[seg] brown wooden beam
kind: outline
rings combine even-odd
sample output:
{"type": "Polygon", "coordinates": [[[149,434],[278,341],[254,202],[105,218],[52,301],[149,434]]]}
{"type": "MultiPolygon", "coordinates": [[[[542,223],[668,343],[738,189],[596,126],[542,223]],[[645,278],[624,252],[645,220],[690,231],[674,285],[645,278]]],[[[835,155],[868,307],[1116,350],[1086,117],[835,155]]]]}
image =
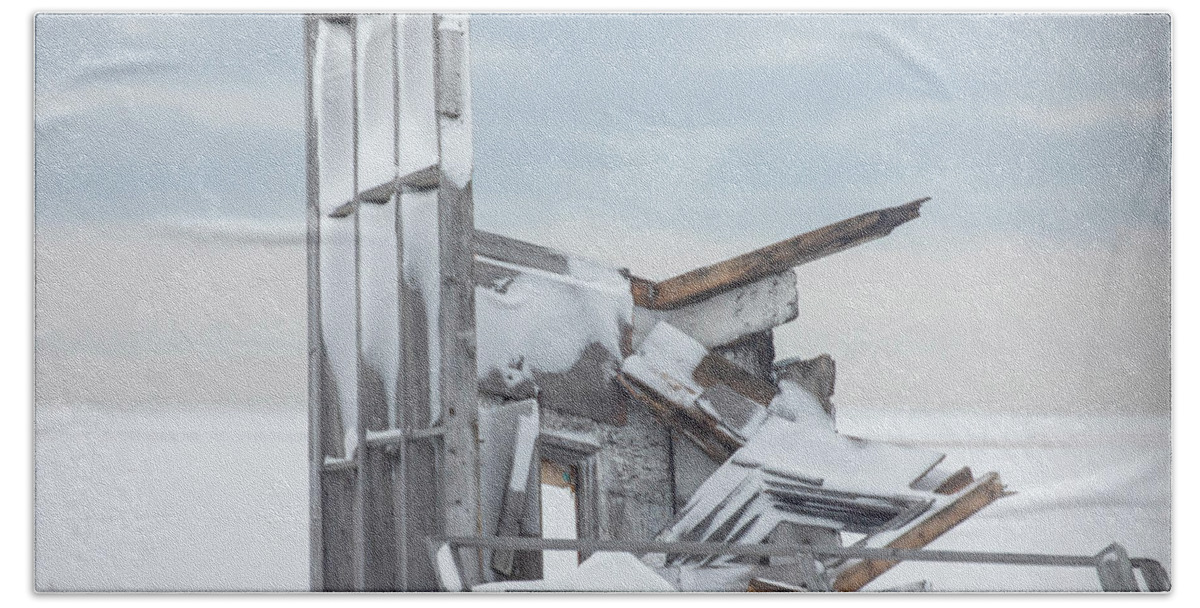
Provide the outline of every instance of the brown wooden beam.
{"type": "Polygon", "coordinates": [[[957,493],[974,482],[974,478],[971,469],[965,466],[960,469],[945,479],[933,492],[940,494],[949,495],[957,493]]]}
{"type": "MultiPolygon", "coordinates": [[[[951,503],[887,544],[886,548],[903,549],[920,549],[992,502],[1005,495],[1004,487],[997,473],[991,472],[986,474],[980,482],[951,503]]],[[[857,591],[898,563],[894,561],[866,559],[852,565],[839,573],[833,585],[835,591],[857,591]]]]}
{"type": "Polygon", "coordinates": [[[709,266],[698,268],[672,278],[648,285],[635,284],[633,291],[635,304],[650,309],[673,309],[717,294],[887,235],[896,227],[919,216],[920,206],[930,198],[925,197],[900,206],[887,208],[859,215],[709,266]]]}

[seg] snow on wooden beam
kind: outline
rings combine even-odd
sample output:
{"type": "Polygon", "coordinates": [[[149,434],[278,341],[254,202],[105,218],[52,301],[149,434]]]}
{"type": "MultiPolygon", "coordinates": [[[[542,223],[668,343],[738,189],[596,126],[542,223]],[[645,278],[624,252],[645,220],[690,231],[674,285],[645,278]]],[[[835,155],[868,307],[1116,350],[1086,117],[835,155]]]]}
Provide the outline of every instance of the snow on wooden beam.
{"type": "Polygon", "coordinates": [[[391,201],[392,196],[399,193],[405,189],[421,191],[434,189],[439,185],[441,177],[441,171],[439,166],[435,164],[408,173],[399,177],[368,188],[364,190],[351,200],[340,205],[327,215],[331,218],[342,218],[352,216],[358,211],[360,203],[386,204],[391,201]]]}
{"type": "Polygon", "coordinates": [[[634,308],[634,345],[638,344],[659,321],[666,321],[709,348],[727,345],[749,335],[766,331],[795,319],[798,315],[798,297],[794,272],[789,268],[780,273],[768,276],[757,281],[717,294],[710,298],[669,310],[655,310],[638,306],[634,308]]]}
{"type": "Polygon", "coordinates": [[[625,359],[622,365],[622,383],[630,394],[643,403],[667,425],[690,439],[709,456],[721,463],[740,447],[766,415],[766,408],[779,390],[774,385],[746,371],[722,357],[708,352],[704,346],[667,322],[660,322],[642,343],[637,353],[625,359]]]}
{"type": "Polygon", "coordinates": [[[635,304],[644,308],[664,310],[677,308],[741,286],[887,235],[896,227],[918,217],[920,206],[930,198],[925,197],[900,206],[887,208],[863,214],[759,249],[716,264],[699,268],[649,286],[641,285],[635,294],[635,304]]]}
{"type": "MultiPolygon", "coordinates": [[[[632,303],[627,278],[620,271],[577,259],[563,259],[567,272],[561,274],[518,263],[507,263],[480,254],[474,261],[477,324],[477,381],[481,392],[510,399],[522,399],[537,396],[542,406],[608,424],[625,424],[625,397],[614,381],[622,356],[627,353],[632,316],[632,303]]],[[[502,247],[488,250],[495,255],[540,264],[550,259],[533,250],[515,250],[502,247]],[[536,256],[523,255],[532,251],[536,256]]]]}
{"type": "MultiPolygon", "coordinates": [[[[887,544],[885,548],[898,549],[921,549],[949,530],[983,508],[1005,495],[1005,489],[997,473],[991,472],[964,491],[949,504],[920,519],[917,523],[887,544]]],[[[833,586],[836,591],[857,591],[899,562],[876,559],[866,559],[848,566],[838,574],[833,586]]]]}
{"type": "Polygon", "coordinates": [[[683,408],[637,382],[623,373],[619,378],[619,382],[632,397],[646,406],[665,425],[686,437],[705,454],[717,462],[724,462],[741,446],[735,439],[717,431],[711,421],[699,420],[683,408]]]}

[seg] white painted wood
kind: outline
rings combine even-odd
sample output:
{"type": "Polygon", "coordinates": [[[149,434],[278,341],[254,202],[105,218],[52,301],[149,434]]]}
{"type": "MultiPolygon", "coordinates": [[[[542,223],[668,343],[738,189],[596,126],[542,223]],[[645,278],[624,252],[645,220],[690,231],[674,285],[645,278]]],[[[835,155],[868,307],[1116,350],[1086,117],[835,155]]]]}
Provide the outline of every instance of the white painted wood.
{"type": "Polygon", "coordinates": [[[308,163],[311,228],[316,234],[308,250],[317,286],[310,285],[317,307],[318,327],[310,339],[317,341],[318,361],[310,369],[319,388],[312,418],[317,428],[310,436],[320,444],[313,449],[322,458],[310,461],[311,475],[319,490],[313,497],[312,511],[317,519],[313,526],[314,570],[321,569],[312,578],[317,589],[353,590],[359,561],[354,550],[354,510],[352,471],[322,471],[325,457],[351,457],[357,442],[356,263],[356,223],[330,218],[328,213],[355,195],[354,144],[353,22],[345,19],[314,18],[309,27],[310,42],[308,163]]]}
{"type": "Polygon", "coordinates": [[[394,48],[396,23],[393,15],[361,15],[356,18],[356,47],[358,134],[358,185],[360,192],[391,181],[396,177],[397,168],[396,157],[397,136],[396,125],[396,64],[394,48]]]}
{"type": "Polygon", "coordinates": [[[676,309],[668,310],[651,310],[635,306],[633,316],[633,343],[636,348],[659,321],[666,321],[708,348],[726,345],[748,335],[768,330],[794,320],[798,315],[798,297],[794,272],[789,270],[758,281],[676,309]]]}

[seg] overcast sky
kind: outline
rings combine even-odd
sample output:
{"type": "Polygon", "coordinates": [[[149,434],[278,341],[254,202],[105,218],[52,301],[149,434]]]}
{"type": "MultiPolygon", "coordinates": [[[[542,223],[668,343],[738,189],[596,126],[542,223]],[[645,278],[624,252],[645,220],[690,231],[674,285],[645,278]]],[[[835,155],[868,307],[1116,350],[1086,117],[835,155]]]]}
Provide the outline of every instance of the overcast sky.
{"type": "MultiPolygon", "coordinates": [[[[830,353],[838,360],[838,406],[951,407],[991,405],[1036,411],[1101,407],[1163,412],[1171,403],[1170,21],[1166,16],[723,15],[551,16],[475,15],[471,21],[476,226],[590,256],[658,280],[868,210],[932,195],[921,216],[885,239],[798,269],[800,318],[775,332],[779,357],[830,353]]],[[[301,16],[90,16],[40,16],[36,22],[37,391],[40,399],[75,402],[303,400],[304,207],[303,22],[301,16]],[[189,238],[154,235],[138,224],[201,225],[189,238]],[[213,225],[263,236],[234,243],[213,225]]]]}
{"type": "MultiPolygon", "coordinates": [[[[857,213],[927,195],[935,197],[925,222],[929,236],[976,230],[1106,237],[1123,228],[1169,228],[1170,22],[1166,16],[1102,16],[799,15],[779,16],[477,16],[472,19],[477,225],[535,239],[540,228],[572,222],[742,236],[760,244],[857,213]]],[[[138,16],[40,16],[36,23],[36,213],[39,226],[68,221],[165,219],[206,220],[250,219],[299,223],[303,215],[303,26],[301,16],[138,16]]]]}

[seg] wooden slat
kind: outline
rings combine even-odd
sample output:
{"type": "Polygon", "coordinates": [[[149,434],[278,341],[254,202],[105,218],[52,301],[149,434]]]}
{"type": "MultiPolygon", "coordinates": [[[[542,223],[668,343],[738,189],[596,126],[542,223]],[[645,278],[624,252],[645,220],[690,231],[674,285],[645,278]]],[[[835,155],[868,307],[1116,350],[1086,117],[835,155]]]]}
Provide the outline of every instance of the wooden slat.
{"type": "Polygon", "coordinates": [[[569,269],[567,255],[549,248],[485,231],[476,229],[474,233],[474,254],[505,262],[558,274],[567,274],[569,269]]]}
{"type": "Polygon", "coordinates": [[[667,426],[681,433],[695,444],[699,449],[719,463],[727,460],[740,445],[737,440],[721,432],[711,420],[702,420],[692,416],[686,411],[639,384],[632,378],[622,373],[618,375],[619,382],[631,396],[643,404],[660,420],[667,426]]]}
{"type": "Polygon", "coordinates": [[[654,284],[653,289],[635,288],[635,304],[650,309],[671,309],[704,299],[731,289],[887,235],[896,227],[919,216],[920,205],[930,199],[925,197],[900,206],[887,208],[863,214],[759,249],[713,265],[702,267],[654,284]]]}
{"type": "Polygon", "coordinates": [[[805,590],[797,586],[793,586],[777,581],[759,578],[752,578],[750,581],[746,590],[748,592],[801,592],[805,590]]]}
{"type": "MultiPolygon", "coordinates": [[[[955,526],[1005,494],[1003,485],[997,473],[992,472],[985,475],[983,479],[971,489],[951,503],[887,544],[886,548],[903,549],[921,549],[955,526]]],[[[898,563],[894,561],[867,559],[853,564],[838,574],[833,586],[836,591],[857,591],[898,563]]]]}
{"type": "Polygon", "coordinates": [[[934,491],[935,493],[947,495],[955,494],[968,486],[975,481],[971,469],[965,466],[960,469],[945,479],[934,491]]]}

